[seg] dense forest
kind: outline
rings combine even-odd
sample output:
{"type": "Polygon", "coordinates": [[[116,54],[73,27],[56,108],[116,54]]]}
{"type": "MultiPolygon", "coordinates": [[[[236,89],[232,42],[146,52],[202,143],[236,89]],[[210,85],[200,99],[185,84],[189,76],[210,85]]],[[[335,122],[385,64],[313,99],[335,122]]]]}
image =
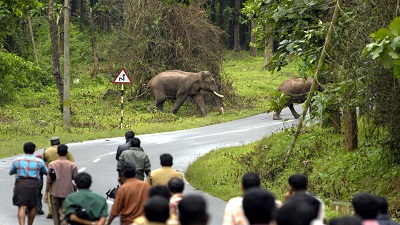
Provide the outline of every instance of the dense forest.
{"type": "Polygon", "coordinates": [[[291,61],[299,60],[298,76],[318,76],[317,82],[325,86],[325,92],[314,96],[314,102],[324,107],[318,112],[322,117],[324,127],[332,127],[333,132],[342,133],[346,150],[355,151],[360,145],[382,147],[395,163],[400,163],[400,107],[398,103],[399,84],[400,20],[396,19],[400,12],[399,0],[353,0],[349,1],[335,0],[307,0],[301,1],[279,0],[206,0],[202,1],[178,0],[161,0],[157,1],[143,0],[132,1],[118,0],[74,0],[62,2],[55,0],[12,0],[0,3],[0,104],[4,106],[16,100],[21,92],[38,93],[51,86],[56,85],[60,102],[60,113],[66,113],[69,103],[67,86],[70,81],[86,77],[111,80],[121,67],[128,68],[135,85],[130,94],[134,96],[144,92],[144,85],[154,74],[169,69],[178,69],[190,71],[210,70],[215,75],[222,89],[228,90],[229,82],[222,81],[219,75],[224,56],[224,50],[247,51],[254,56],[261,51],[264,55],[264,69],[278,72],[291,61]],[[363,126],[365,142],[359,143],[358,126],[363,126]],[[320,62],[324,53],[326,57],[320,62]]]}

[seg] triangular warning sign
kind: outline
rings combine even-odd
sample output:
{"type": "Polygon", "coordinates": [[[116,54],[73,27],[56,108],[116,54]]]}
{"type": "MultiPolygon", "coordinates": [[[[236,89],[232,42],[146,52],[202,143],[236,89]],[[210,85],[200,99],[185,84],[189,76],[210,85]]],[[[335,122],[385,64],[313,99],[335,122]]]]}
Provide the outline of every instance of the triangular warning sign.
{"type": "Polygon", "coordinates": [[[132,80],[130,78],[128,74],[124,68],[123,67],[114,79],[112,83],[117,84],[132,84],[132,80]]]}

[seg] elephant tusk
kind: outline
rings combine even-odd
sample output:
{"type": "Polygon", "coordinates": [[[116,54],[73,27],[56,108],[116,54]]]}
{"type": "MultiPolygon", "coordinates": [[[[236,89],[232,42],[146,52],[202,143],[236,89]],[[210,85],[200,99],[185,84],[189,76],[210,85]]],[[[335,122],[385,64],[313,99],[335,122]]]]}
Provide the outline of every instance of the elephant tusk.
{"type": "Polygon", "coordinates": [[[212,92],[217,96],[221,98],[225,97],[224,96],[220,94],[215,91],[212,92]]]}

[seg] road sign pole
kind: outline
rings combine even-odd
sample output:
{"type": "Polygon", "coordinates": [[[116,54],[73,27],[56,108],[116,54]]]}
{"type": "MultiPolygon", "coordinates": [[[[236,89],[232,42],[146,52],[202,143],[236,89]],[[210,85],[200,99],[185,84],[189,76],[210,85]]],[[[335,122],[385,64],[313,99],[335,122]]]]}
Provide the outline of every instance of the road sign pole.
{"type": "Polygon", "coordinates": [[[122,84],[121,87],[121,116],[120,125],[120,129],[123,129],[123,123],[124,107],[124,84],[122,84]]]}

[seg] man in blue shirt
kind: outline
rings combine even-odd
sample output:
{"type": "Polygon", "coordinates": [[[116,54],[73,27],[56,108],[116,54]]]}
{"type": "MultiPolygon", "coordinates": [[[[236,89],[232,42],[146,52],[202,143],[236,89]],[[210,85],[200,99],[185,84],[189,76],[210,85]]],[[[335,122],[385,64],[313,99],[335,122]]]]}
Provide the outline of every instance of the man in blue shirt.
{"type": "Polygon", "coordinates": [[[24,143],[23,149],[25,154],[14,159],[9,172],[10,175],[15,175],[15,184],[13,194],[13,204],[18,206],[18,217],[19,225],[25,225],[25,219],[26,213],[28,210],[28,225],[32,225],[34,220],[36,211],[35,209],[36,203],[37,205],[36,199],[39,194],[39,191],[41,183],[41,178],[40,174],[47,174],[47,168],[43,160],[34,156],[33,154],[36,148],[35,144],[31,142],[24,143]]]}

